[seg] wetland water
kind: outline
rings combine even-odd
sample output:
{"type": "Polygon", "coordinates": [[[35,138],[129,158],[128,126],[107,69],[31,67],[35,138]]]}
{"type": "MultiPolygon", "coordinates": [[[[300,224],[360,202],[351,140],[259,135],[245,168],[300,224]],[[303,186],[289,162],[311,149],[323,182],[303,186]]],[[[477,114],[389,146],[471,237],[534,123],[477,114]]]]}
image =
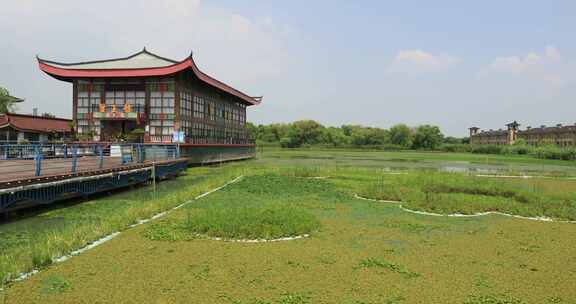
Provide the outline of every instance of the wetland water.
{"type": "Polygon", "coordinates": [[[576,163],[567,161],[550,162],[544,161],[540,162],[536,159],[518,158],[511,157],[507,159],[500,157],[476,155],[470,154],[467,160],[451,160],[452,155],[446,153],[384,152],[375,152],[371,151],[354,153],[341,151],[291,151],[287,152],[275,150],[262,154],[255,162],[265,164],[273,164],[277,166],[299,166],[340,167],[377,168],[388,171],[417,170],[433,170],[446,172],[488,174],[517,175],[541,175],[576,176],[576,163]]]}
{"type": "MultiPolygon", "coordinates": [[[[128,230],[116,239],[63,263],[54,266],[10,288],[11,299],[26,299],[32,303],[76,303],[80,300],[95,299],[91,291],[110,287],[103,283],[109,280],[113,287],[128,279],[133,287],[127,295],[106,294],[110,302],[131,299],[148,300],[147,295],[161,302],[189,298],[192,288],[200,303],[250,303],[250,297],[266,299],[263,303],[275,303],[286,297],[309,297],[336,304],[336,298],[325,295],[325,290],[340,290],[333,295],[348,299],[350,303],[387,303],[398,298],[397,303],[417,303],[412,292],[430,284],[458,299],[457,304],[476,294],[484,296],[477,301],[506,300],[510,290],[516,290],[511,297],[531,300],[525,303],[546,303],[550,299],[572,300],[575,295],[564,287],[546,283],[560,277],[567,281],[574,280],[574,269],[564,272],[560,266],[572,263],[565,258],[576,254],[566,242],[558,243],[549,234],[573,240],[575,226],[558,223],[543,223],[490,216],[483,218],[439,218],[405,213],[397,207],[357,200],[338,192],[361,183],[378,183],[378,171],[431,171],[482,174],[576,176],[574,164],[563,162],[539,162],[529,159],[497,159],[475,155],[454,157],[450,154],[357,152],[276,151],[264,154],[256,160],[207,168],[190,168],[187,176],[159,184],[159,198],[175,197],[172,207],[187,197],[174,194],[187,189],[196,189],[204,176],[216,171],[226,172],[234,169],[278,172],[294,170],[307,174],[325,174],[335,168],[343,168],[341,174],[326,180],[309,179],[311,183],[323,183],[319,189],[332,189],[326,193],[305,193],[293,188],[294,180],[280,180],[267,186],[268,179],[259,180],[260,187],[248,189],[249,181],[231,188],[236,192],[225,191],[208,196],[203,203],[208,205],[230,201],[253,201],[264,194],[264,202],[296,202],[319,217],[323,227],[308,239],[268,244],[241,245],[205,240],[166,242],[151,241],[143,237],[141,231],[151,224],[128,230]],[[391,297],[378,298],[378,287],[383,281],[394,290],[391,297]],[[349,278],[344,280],[329,280],[324,284],[314,283],[318,272],[327,277],[349,278]],[[150,279],[161,276],[167,285],[159,290],[142,288],[151,284],[164,284],[150,279]],[[49,284],[62,284],[62,292],[43,294],[49,284]],[[461,278],[458,293],[449,288],[455,274],[461,278]],[[194,283],[195,287],[183,287],[175,278],[194,283]],[[537,292],[526,288],[530,283],[544,286],[537,292]],[[298,278],[298,282],[283,280],[286,273],[298,278]],[[246,293],[238,293],[236,288],[227,288],[240,283],[246,293]],[[355,297],[349,286],[366,295],[355,297]],[[528,285],[515,285],[510,282],[528,280],[528,285]],[[264,290],[253,282],[268,282],[264,290]],[[238,300],[223,301],[222,294],[238,300]],[[425,278],[432,276],[440,279],[431,282],[425,278]],[[422,261],[424,255],[434,262],[422,261]],[[303,254],[301,245],[311,254],[303,254]],[[336,192],[330,185],[338,185],[336,192]],[[288,296],[278,290],[287,290],[288,296]]],[[[111,218],[121,213],[137,220],[142,208],[153,208],[159,202],[150,196],[149,186],[116,193],[108,197],[89,199],[81,203],[46,208],[19,219],[0,224],[0,251],[12,254],[13,260],[0,258],[0,275],[19,263],[46,258],[45,250],[57,247],[76,231],[84,233],[114,229],[125,222],[111,218]]],[[[573,181],[548,179],[546,185],[562,191],[573,188],[573,181]]],[[[430,294],[431,303],[449,303],[451,298],[430,294]]],[[[78,248],[95,238],[75,240],[78,248]]],[[[149,209],[146,214],[155,214],[160,210],[149,209]]],[[[230,175],[216,184],[229,181],[230,175]]]]}
{"type": "MultiPolygon", "coordinates": [[[[261,303],[443,303],[475,304],[486,303],[574,303],[576,292],[568,282],[574,282],[575,226],[563,223],[539,222],[493,216],[469,218],[434,217],[407,213],[392,205],[354,199],[347,191],[350,187],[355,192],[380,179],[374,171],[347,169],[329,179],[313,179],[287,175],[259,168],[240,182],[203,198],[200,206],[187,205],[158,222],[144,225],[126,231],[113,240],[65,262],[53,266],[26,280],[12,285],[7,292],[8,303],[74,303],[99,301],[113,303],[188,303],[191,299],[196,303],[248,304],[261,303]],[[172,228],[187,220],[187,213],[218,205],[226,209],[238,208],[238,201],[257,206],[263,204],[294,204],[312,214],[320,221],[321,227],[308,238],[286,242],[248,244],[194,239],[167,239],[150,238],[148,233],[172,228]],[[127,286],[120,291],[114,286],[127,286]]],[[[563,181],[574,186],[575,181],[563,181]]]]}
{"type": "MultiPolygon", "coordinates": [[[[376,152],[370,151],[353,152],[343,151],[293,151],[273,150],[260,155],[253,163],[259,165],[325,167],[329,168],[340,167],[375,168],[392,172],[408,170],[429,170],[458,173],[514,175],[524,176],[541,175],[576,176],[576,166],[563,164],[559,165],[544,163],[544,164],[494,160],[487,156],[484,160],[481,156],[475,155],[472,160],[451,160],[441,159],[443,154],[433,153],[376,152]]],[[[0,235],[5,240],[22,239],[18,236],[26,235],[29,231],[58,229],[75,220],[62,216],[47,216],[59,211],[53,211],[61,208],[64,204],[38,210],[26,211],[21,211],[19,216],[0,219],[0,235]]],[[[122,192],[147,191],[142,188],[138,189],[126,190],[122,192]]],[[[164,191],[171,182],[167,182],[164,191]]],[[[448,158],[451,154],[445,154],[448,158]]]]}

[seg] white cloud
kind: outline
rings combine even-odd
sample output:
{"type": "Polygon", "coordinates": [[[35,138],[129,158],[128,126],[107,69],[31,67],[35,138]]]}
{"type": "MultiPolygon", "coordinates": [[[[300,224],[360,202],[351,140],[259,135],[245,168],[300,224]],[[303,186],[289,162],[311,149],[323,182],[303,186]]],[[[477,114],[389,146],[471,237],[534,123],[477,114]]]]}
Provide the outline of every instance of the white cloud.
{"type": "Polygon", "coordinates": [[[495,58],[489,66],[489,71],[504,73],[521,76],[526,76],[530,78],[539,80],[552,85],[561,86],[565,84],[565,80],[561,72],[561,64],[563,59],[560,53],[556,47],[551,45],[545,47],[544,51],[541,53],[530,52],[522,56],[512,56],[495,58]]]}
{"type": "Polygon", "coordinates": [[[198,0],[138,0],[130,1],[102,0],[98,2],[98,9],[81,1],[69,0],[46,1],[42,0],[7,1],[0,11],[0,32],[5,34],[0,43],[2,54],[0,65],[4,71],[11,70],[15,73],[0,73],[0,83],[11,88],[14,93],[27,98],[28,102],[22,105],[22,111],[29,111],[34,106],[40,105],[42,111],[52,110],[55,114],[69,116],[71,110],[69,102],[61,102],[71,92],[65,84],[49,79],[37,69],[34,56],[61,61],[82,61],[126,56],[140,50],[145,46],[151,51],[163,56],[177,60],[184,59],[192,50],[197,63],[203,71],[249,94],[263,94],[261,82],[283,74],[291,64],[287,41],[299,33],[285,31],[286,25],[266,16],[249,17],[215,5],[211,2],[198,0]]]}
{"type": "Polygon", "coordinates": [[[436,55],[417,49],[412,50],[400,50],[396,55],[393,61],[389,66],[387,70],[390,72],[395,72],[416,73],[444,70],[457,64],[462,61],[458,58],[444,54],[436,55]]]}

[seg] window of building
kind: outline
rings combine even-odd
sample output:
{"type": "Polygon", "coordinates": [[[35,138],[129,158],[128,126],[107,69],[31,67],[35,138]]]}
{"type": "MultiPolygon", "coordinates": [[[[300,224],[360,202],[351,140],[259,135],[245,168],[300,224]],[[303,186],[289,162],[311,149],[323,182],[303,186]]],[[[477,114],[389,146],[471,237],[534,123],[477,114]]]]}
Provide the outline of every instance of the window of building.
{"type": "Polygon", "coordinates": [[[111,83],[106,86],[105,96],[106,112],[111,112],[114,110],[117,112],[126,112],[125,104],[129,104],[129,112],[134,112],[145,113],[145,88],[143,84],[125,83],[111,83]]]}
{"type": "Polygon", "coordinates": [[[101,98],[101,92],[103,88],[103,83],[84,81],[79,81],[77,85],[77,108],[76,112],[77,124],[77,130],[78,134],[87,134],[91,132],[99,132],[99,122],[93,121],[93,112],[97,111],[97,106],[100,102],[101,98]]]}
{"type": "Polygon", "coordinates": [[[173,82],[165,82],[159,83],[152,83],[148,84],[148,89],[150,92],[150,132],[151,140],[155,142],[171,142],[174,130],[175,108],[175,93],[174,91],[175,87],[173,82]]]}

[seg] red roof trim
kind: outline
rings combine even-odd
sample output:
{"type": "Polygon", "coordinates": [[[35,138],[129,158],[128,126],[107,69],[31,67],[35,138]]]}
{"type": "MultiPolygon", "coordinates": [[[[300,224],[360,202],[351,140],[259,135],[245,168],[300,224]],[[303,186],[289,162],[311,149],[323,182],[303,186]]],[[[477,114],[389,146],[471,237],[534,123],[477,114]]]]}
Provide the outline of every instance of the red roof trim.
{"type": "Polygon", "coordinates": [[[52,66],[49,62],[38,58],[39,66],[40,70],[52,76],[63,78],[86,78],[139,77],[164,76],[174,74],[189,68],[191,68],[195,75],[202,81],[241,99],[252,105],[256,105],[260,103],[262,98],[249,96],[213,78],[199,70],[192,58],[188,57],[187,59],[175,64],[163,67],[126,69],[68,69],[52,66]]]}

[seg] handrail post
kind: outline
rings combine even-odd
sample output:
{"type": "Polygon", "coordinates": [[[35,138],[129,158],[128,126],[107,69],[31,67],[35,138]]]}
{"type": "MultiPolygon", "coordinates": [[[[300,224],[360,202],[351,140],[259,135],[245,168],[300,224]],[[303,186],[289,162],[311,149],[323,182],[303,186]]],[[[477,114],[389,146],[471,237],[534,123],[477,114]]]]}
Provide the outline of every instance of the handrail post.
{"type": "Polygon", "coordinates": [[[77,170],[77,147],[78,146],[74,145],[72,147],[72,169],[71,167],[72,174],[76,174],[77,170]]]}
{"type": "Polygon", "coordinates": [[[142,148],[141,144],[136,144],[137,163],[142,163],[142,148]]]}
{"type": "Polygon", "coordinates": [[[120,144],[119,146],[120,148],[120,164],[123,165],[125,164],[124,153],[124,146],[120,144]]]}
{"type": "Polygon", "coordinates": [[[63,145],[64,159],[67,159],[68,150],[67,148],[67,144],[65,144],[63,145]]]}
{"type": "Polygon", "coordinates": [[[35,164],[35,176],[40,176],[41,172],[41,164],[42,156],[40,150],[38,146],[35,146],[35,158],[34,156],[35,164]]]}
{"type": "Polygon", "coordinates": [[[180,158],[180,144],[177,144],[175,148],[176,148],[175,155],[174,159],[175,158],[176,159],[180,158]]]}
{"type": "Polygon", "coordinates": [[[98,168],[101,169],[103,168],[103,161],[104,163],[103,154],[103,146],[101,145],[99,145],[97,146],[98,150],[98,168]]]}

